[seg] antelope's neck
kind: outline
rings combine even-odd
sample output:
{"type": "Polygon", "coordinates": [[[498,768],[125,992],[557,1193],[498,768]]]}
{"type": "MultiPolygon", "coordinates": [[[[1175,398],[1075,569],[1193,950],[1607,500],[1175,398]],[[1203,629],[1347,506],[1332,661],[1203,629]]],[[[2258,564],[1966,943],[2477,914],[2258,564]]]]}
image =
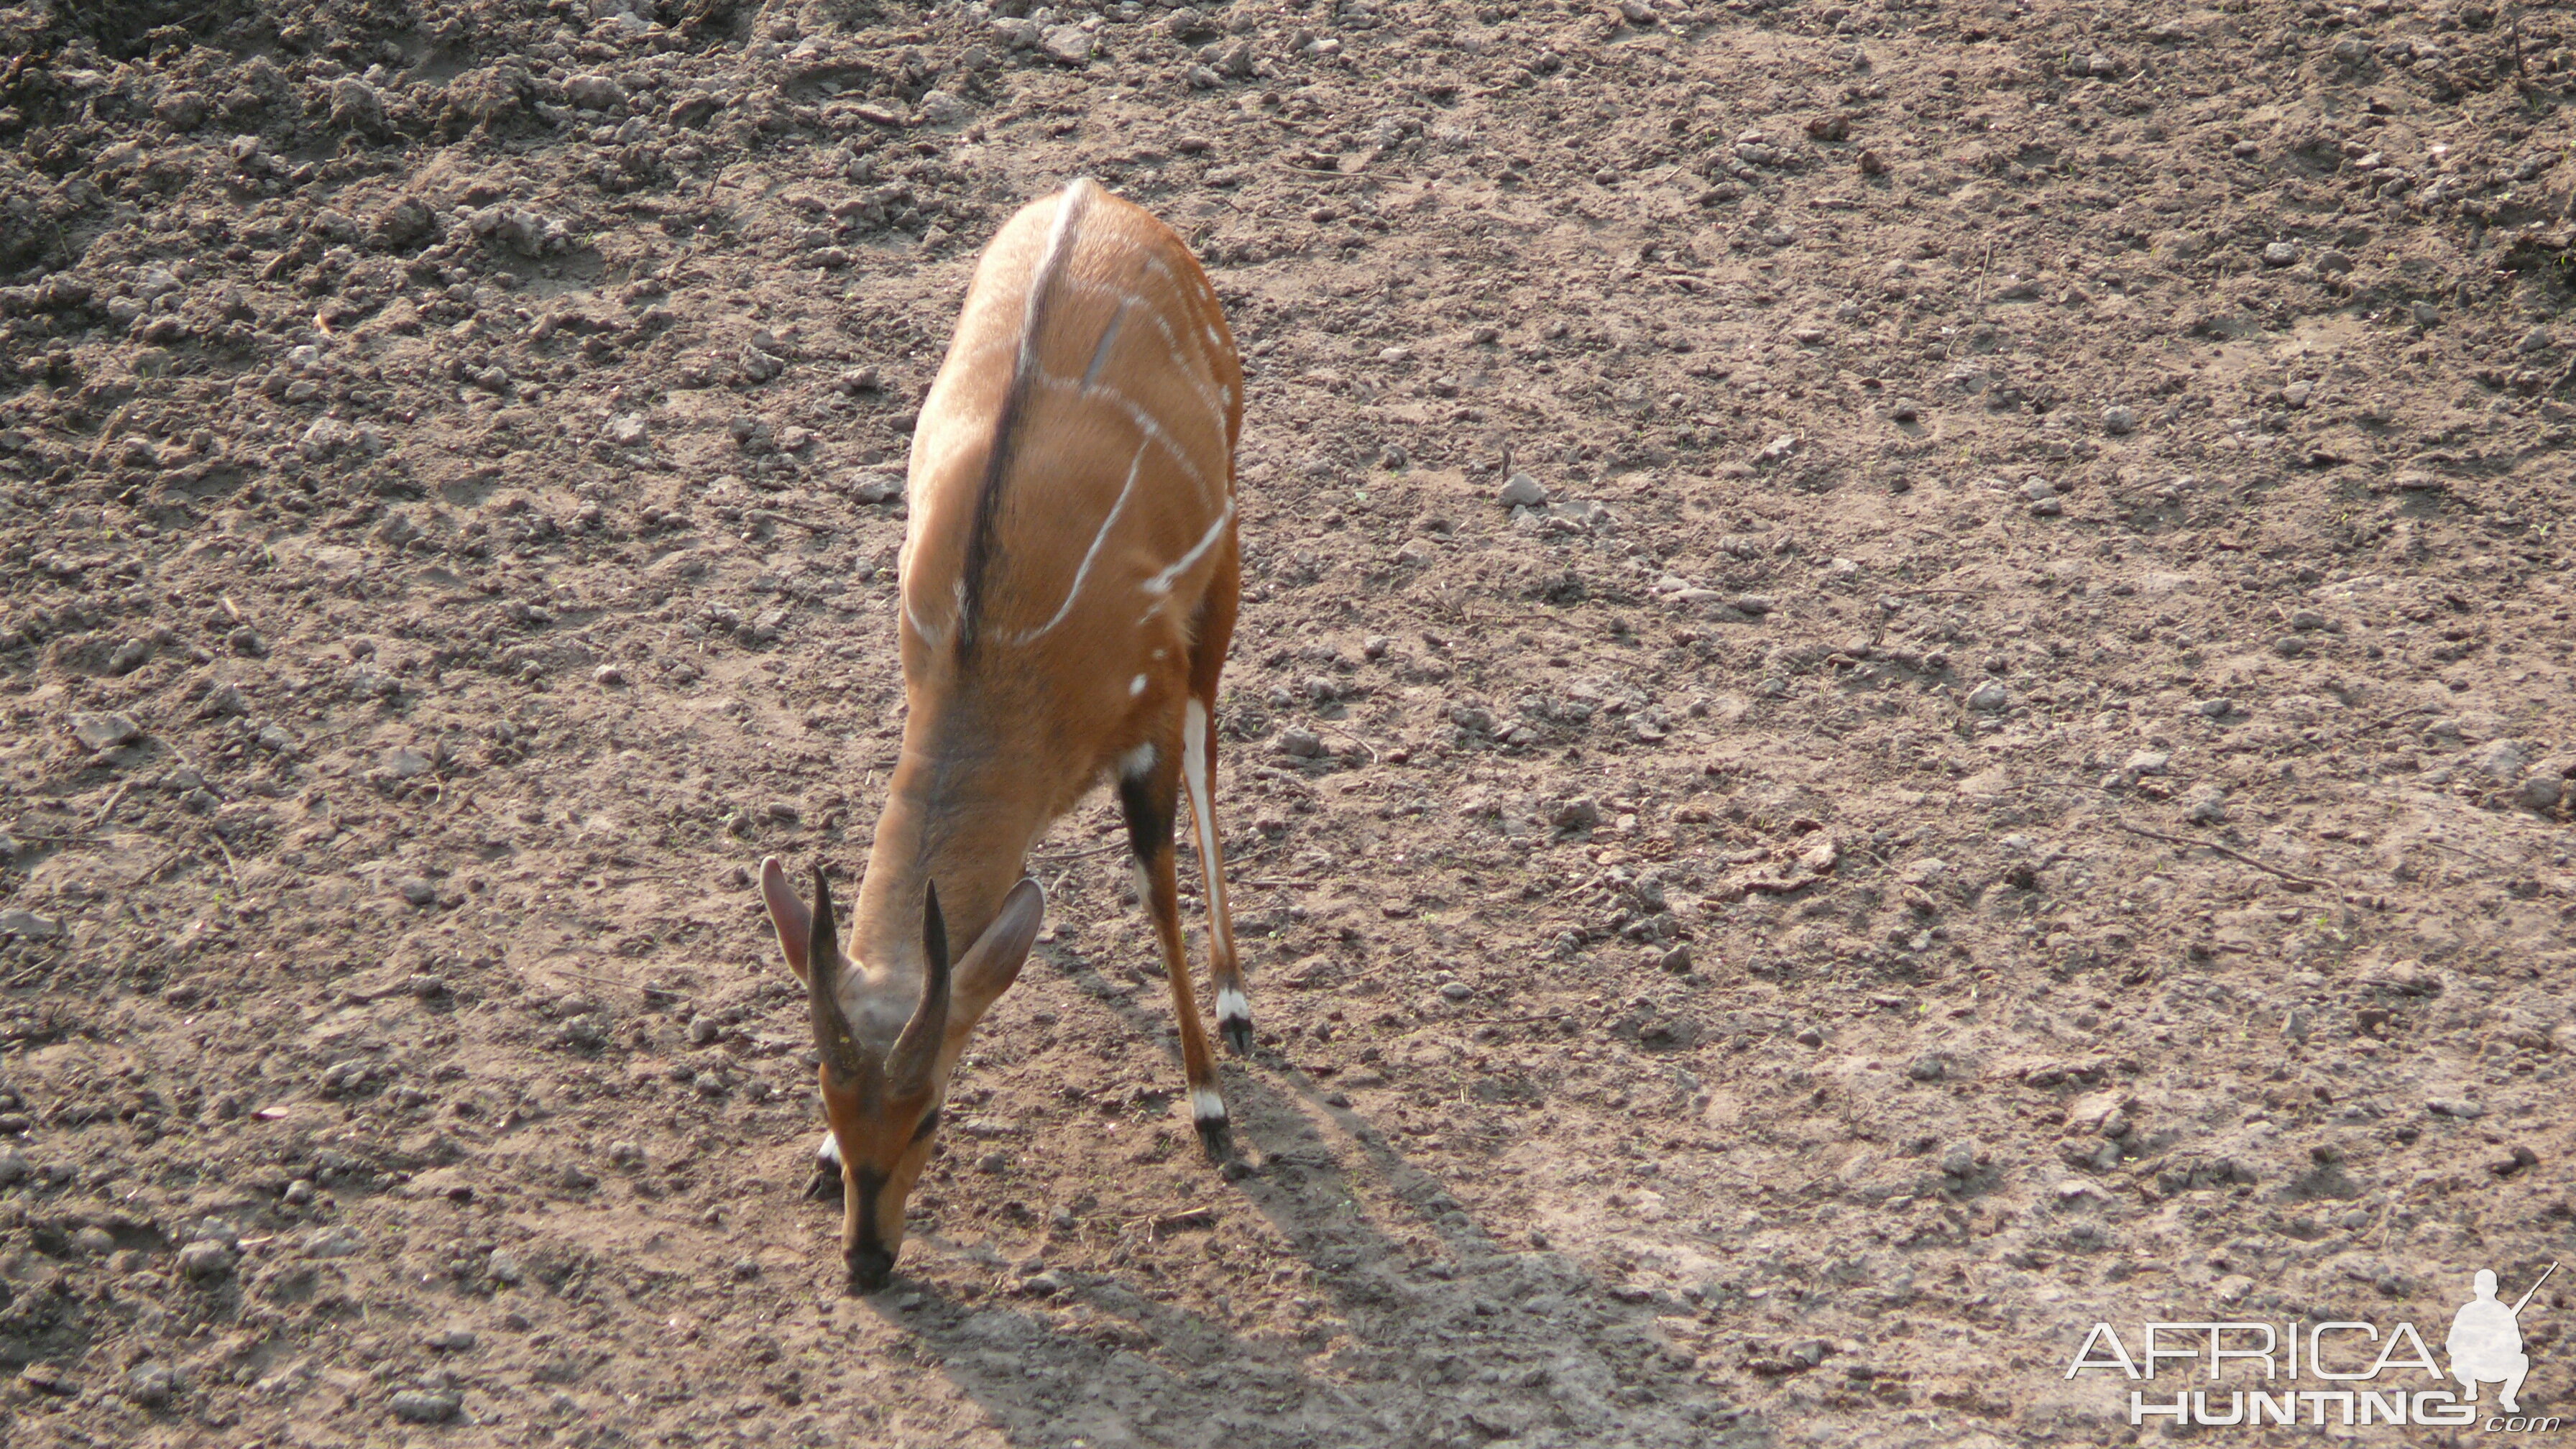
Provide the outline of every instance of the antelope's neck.
{"type": "Polygon", "coordinates": [[[1020,880],[1027,850],[1048,823],[1048,796],[1031,751],[1015,747],[1009,730],[986,727],[973,710],[953,706],[944,710],[917,710],[907,722],[902,752],[874,838],[857,914],[857,945],[871,970],[893,969],[913,980],[921,970],[925,887],[936,882],[951,959],[960,958],[994,919],[1007,892],[1020,880]]]}

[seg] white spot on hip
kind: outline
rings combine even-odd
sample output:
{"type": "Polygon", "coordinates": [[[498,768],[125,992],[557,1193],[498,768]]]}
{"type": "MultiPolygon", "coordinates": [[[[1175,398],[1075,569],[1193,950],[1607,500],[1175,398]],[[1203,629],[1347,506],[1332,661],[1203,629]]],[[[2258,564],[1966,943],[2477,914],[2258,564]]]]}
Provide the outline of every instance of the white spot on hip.
{"type": "Polygon", "coordinates": [[[1140,672],[1132,678],[1129,688],[1131,698],[1141,695],[1146,689],[1148,682],[1148,676],[1140,672]]]}

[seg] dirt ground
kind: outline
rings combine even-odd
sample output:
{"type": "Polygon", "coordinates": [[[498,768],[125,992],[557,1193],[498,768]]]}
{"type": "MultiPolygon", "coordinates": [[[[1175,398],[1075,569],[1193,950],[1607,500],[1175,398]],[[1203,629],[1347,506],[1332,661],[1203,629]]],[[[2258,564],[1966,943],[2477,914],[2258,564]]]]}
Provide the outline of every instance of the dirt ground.
{"type": "MultiPolygon", "coordinates": [[[[858,0],[144,0],[109,6],[0,7],[0,711],[0,1436],[14,1445],[1980,1445],[2132,1441],[2124,1384],[2063,1373],[2096,1320],[2447,1321],[2480,1267],[2518,1292],[2571,1243],[2571,488],[2576,19],[2550,5],[1729,2],[869,5],[858,0]],[[1224,1175],[1197,1158],[1166,1001],[1105,798],[1067,817],[1032,866],[1052,893],[1047,936],[963,1065],[892,1291],[844,1297],[833,1208],[805,1195],[819,1119],[805,1017],[744,873],[764,852],[856,872],[901,724],[891,610],[908,432],[980,243],[1015,205],[1083,173],[1157,210],[1206,258],[1252,366],[1241,474],[1247,598],[1223,707],[1220,810],[1260,1049],[1225,1068],[1243,1163],[1224,1175]]],[[[2564,1413],[2576,1369],[2563,1273],[2522,1318],[2533,1406],[2564,1413]]]]}

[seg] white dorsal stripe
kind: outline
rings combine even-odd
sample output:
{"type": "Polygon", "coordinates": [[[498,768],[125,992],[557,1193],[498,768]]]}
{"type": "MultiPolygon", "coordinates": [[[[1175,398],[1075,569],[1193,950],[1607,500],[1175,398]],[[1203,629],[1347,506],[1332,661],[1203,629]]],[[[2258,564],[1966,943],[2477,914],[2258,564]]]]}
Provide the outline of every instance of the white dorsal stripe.
{"type": "Polygon", "coordinates": [[[1088,178],[1078,178],[1065,189],[1050,229],[1046,246],[1030,276],[1024,301],[1018,360],[1021,370],[1031,372],[1037,369],[1037,323],[1047,277],[1061,269],[1062,259],[1072,244],[1079,213],[1086,209],[1097,189],[1088,178]]]}
{"type": "Polygon", "coordinates": [[[1050,632],[1067,617],[1082,589],[1089,573],[1135,490],[1145,456],[1153,444],[1150,439],[1139,447],[1121,491],[1097,531],[1078,568],[1064,600],[1053,616],[1042,625],[1016,636],[1013,644],[1026,644],[1050,632]]]}
{"type": "Polygon", "coordinates": [[[1195,565],[1218,540],[1233,517],[1235,505],[1230,498],[1207,531],[1187,554],[1141,585],[1143,591],[1151,595],[1168,595],[1176,579],[1195,565]]]}

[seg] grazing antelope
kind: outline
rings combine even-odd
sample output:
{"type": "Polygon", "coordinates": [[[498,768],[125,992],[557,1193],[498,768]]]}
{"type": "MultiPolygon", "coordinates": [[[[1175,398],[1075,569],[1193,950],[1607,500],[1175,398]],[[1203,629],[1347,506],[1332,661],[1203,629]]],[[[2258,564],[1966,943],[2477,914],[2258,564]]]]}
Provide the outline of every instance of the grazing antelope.
{"type": "Polygon", "coordinates": [[[977,1022],[1017,976],[1039,927],[1044,895],[1022,872],[1029,848],[1104,776],[1114,780],[1174,999],[1193,1120],[1212,1161],[1230,1152],[1214,1054],[1195,1004],[1178,907],[1174,835],[1184,781],[1203,865],[1218,1026],[1238,1054],[1251,1049],[1250,1011],[1231,935],[1212,800],[1216,744],[1209,724],[1239,599],[1232,458],[1241,420],[1241,366],[1215,294],[1182,240],[1145,211],[1082,180],[1017,212],[980,257],[951,348],[921,411],[911,455],[898,629],[908,712],[901,753],[868,859],[845,954],[819,867],[809,913],[774,857],[762,863],[762,891],[789,967],[807,982],[829,1132],[820,1155],[843,1176],[843,1249],[854,1285],[883,1287],[902,1239],[905,1201],[929,1153],[950,1074],[977,1022]],[[969,943],[952,966],[948,941],[969,943]]]}

